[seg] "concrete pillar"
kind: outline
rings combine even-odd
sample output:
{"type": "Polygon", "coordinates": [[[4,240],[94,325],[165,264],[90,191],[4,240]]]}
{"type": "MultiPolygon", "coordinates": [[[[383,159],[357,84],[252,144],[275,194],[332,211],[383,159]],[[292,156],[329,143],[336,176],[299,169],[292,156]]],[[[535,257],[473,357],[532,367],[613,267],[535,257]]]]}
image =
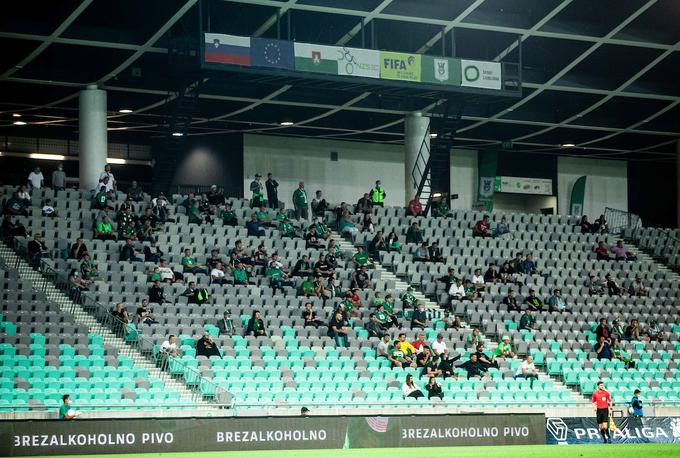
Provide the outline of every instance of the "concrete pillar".
{"type": "Polygon", "coordinates": [[[676,198],[677,220],[677,227],[680,228],[680,140],[677,140],[676,143],[676,198]]]}
{"type": "Polygon", "coordinates": [[[96,85],[88,85],[86,89],[80,91],[79,100],[79,143],[80,147],[79,158],[79,181],[81,189],[93,190],[98,181],[99,176],[107,162],[107,96],[106,91],[98,89],[96,85]]]}
{"type": "Polygon", "coordinates": [[[405,157],[405,196],[406,204],[414,198],[421,178],[421,174],[429,157],[429,153],[430,137],[425,138],[425,144],[423,144],[423,140],[427,133],[430,121],[429,117],[424,116],[419,112],[415,112],[406,116],[405,121],[404,139],[405,157]],[[414,176],[413,171],[417,161],[419,169],[414,176]],[[418,154],[423,149],[421,158],[418,154]]]}

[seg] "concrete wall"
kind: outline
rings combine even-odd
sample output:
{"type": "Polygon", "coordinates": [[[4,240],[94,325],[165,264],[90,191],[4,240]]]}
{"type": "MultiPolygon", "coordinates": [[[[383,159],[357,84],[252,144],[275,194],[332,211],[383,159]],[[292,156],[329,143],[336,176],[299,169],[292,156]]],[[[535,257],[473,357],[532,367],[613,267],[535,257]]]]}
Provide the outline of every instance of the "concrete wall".
{"type": "Polygon", "coordinates": [[[451,205],[451,209],[460,209],[467,210],[471,209],[476,199],[477,192],[478,172],[478,154],[476,150],[472,150],[452,149],[450,163],[451,167],[451,193],[459,196],[457,200],[452,200],[451,205]]]}

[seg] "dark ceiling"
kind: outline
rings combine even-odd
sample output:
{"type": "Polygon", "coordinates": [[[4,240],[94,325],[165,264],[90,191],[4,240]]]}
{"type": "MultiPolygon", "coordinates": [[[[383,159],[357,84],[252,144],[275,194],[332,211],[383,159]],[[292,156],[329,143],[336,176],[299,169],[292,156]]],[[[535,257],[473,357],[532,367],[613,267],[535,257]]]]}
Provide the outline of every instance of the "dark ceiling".
{"type": "MultiPolygon", "coordinates": [[[[522,97],[466,105],[457,141],[460,147],[476,148],[511,140],[515,150],[648,161],[671,161],[680,132],[680,0],[438,0],[205,0],[203,4],[211,32],[277,37],[277,9],[283,19],[278,29],[285,39],[289,29],[293,40],[319,43],[361,46],[361,20],[366,26],[364,39],[368,48],[373,35],[378,49],[439,54],[443,29],[448,50],[453,37],[458,57],[515,62],[519,59],[518,37],[522,37],[523,79],[522,97]],[[574,143],[576,148],[562,148],[564,143],[574,143]]],[[[147,143],[163,135],[177,83],[169,70],[167,46],[171,37],[182,35],[198,36],[198,0],[62,0],[55,2],[28,0],[14,4],[0,18],[0,135],[77,138],[77,93],[86,83],[96,83],[108,90],[110,140],[147,143]],[[14,126],[13,113],[21,114],[26,126],[14,126]],[[132,114],[118,114],[120,108],[133,108],[132,114]]],[[[311,88],[293,83],[278,84],[276,79],[258,81],[207,72],[189,135],[212,135],[237,131],[393,143],[402,143],[403,117],[407,111],[432,109],[432,100],[417,97],[389,101],[372,91],[311,88]],[[278,125],[284,119],[296,123],[292,128],[278,125]]]]}

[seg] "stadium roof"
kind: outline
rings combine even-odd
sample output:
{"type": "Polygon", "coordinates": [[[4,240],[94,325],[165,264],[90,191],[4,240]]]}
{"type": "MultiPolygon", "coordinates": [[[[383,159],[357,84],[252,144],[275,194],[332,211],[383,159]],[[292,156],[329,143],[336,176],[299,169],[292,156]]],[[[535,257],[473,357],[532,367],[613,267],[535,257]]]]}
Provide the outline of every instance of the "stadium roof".
{"type": "MultiPolygon", "coordinates": [[[[210,9],[210,32],[277,37],[277,13],[283,18],[278,33],[287,36],[289,18],[291,35],[296,41],[361,46],[361,22],[365,25],[367,48],[373,35],[378,49],[437,54],[441,49],[441,32],[445,32],[448,47],[453,33],[458,58],[518,61],[517,37],[522,37],[524,95],[466,107],[457,142],[461,147],[483,147],[511,140],[514,150],[641,160],[674,160],[674,142],[680,138],[680,2],[676,0],[438,0],[212,0],[203,4],[210,9]]],[[[97,83],[109,91],[111,139],[142,141],[163,135],[174,83],[167,73],[169,31],[198,35],[198,0],[120,0],[116,1],[68,0],[53,2],[17,1],[0,18],[0,134],[9,136],[76,137],[78,90],[88,83],[97,83]],[[21,114],[28,125],[14,127],[12,113],[21,114]],[[116,113],[121,109],[133,109],[131,114],[116,113]]],[[[404,113],[417,109],[428,111],[432,101],[394,99],[368,91],[351,93],[327,88],[322,90],[268,80],[243,82],[212,76],[204,83],[190,135],[212,135],[236,131],[392,143],[402,142],[404,113]],[[292,127],[281,127],[281,121],[294,121],[292,127]]]]}

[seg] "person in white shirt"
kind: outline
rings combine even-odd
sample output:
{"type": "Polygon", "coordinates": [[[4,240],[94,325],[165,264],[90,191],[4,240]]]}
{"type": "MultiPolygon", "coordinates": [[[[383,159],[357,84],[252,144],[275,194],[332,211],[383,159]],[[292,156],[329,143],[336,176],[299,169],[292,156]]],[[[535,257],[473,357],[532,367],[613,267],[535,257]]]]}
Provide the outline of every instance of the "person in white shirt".
{"type": "Polygon", "coordinates": [[[31,200],[31,196],[29,192],[27,191],[25,186],[21,185],[19,189],[17,197],[22,200],[26,202],[27,205],[30,205],[31,200]]]}
{"type": "Polygon", "coordinates": [[[159,265],[159,273],[163,282],[169,281],[170,282],[174,282],[175,280],[175,276],[171,268],[166,265],[165,266],[161,265],[160,267],[159,265]]]}
{"type": "Polygon", "coordinates": [[[99,179],[99,183],[96,189],[99,189],[100,184],[104,184],[103,182],[104,178],[108,176],[108,181],[105,185],[106,187],[106,191],[109,192],[117,189],[117,185],[113,174],[111,171],[111,167],[108,163],[105,167],[104,171],[100,174],[99,179]]]}
{"type": "Polygon", "coordinates": [[[217,262],[214,268],[210,271],[211,281],[212,284],[223,284],[226,282],[224,270],[223,272],[222,267],[222,262],[217,262]]]}
{"type": "Polygon", "coordinates": [[[484,291],[485,287],[485,283],[484,278],[481,272],[481,269],[478,268],[474,270],[474,273],[471,280],[474,291],[480,293],[484,291]]]}
{"type": "Polygon", "coordinates": [[[443,335],[442,334],[438,334],[436,340],[432,342],[431,347],[433,352],[435,356],[438,356],[443,353],[447,351],[447,346],[443,339],[443,335]]]}
{"type": "Polygon", "coordinates": [[[413,376],[409,374],[406,378],[405,382],[402,386],[402,390],[406,398],[411,397],[417,399],[420,397],[424,397],[424,395],[420,388],[413,382],[413,376]]]}
{"type": "Polygon", "coordinates": [[[28,181],[29,187],[36,189],[42,188],[44,184],[44,177],[39,167],[35,167],[35,169],[30,173],[28,177],[28,181]]]}
{"type": "Polygon", "coordinates": [[[177,339],[175,335],[169,335],[167,340],[164,341],[161,346],[161,350],[167,355],[175,357],[179,355],[179,351],[177,345],[177,339]]]}
{"type": "Polygon", "coordinates": [[[534,381],[538,379],[538,375],[537,371],[533,362],[533,358],[530,354],[521,364],[517,371],[514,377],[515,379],[522,378],[530,380],[530,388],[533,389],[534,381]]]}
{"type": "Polygon", "coordinates": [[[383,357],[387,358],[390,352],[391,346],[391,338],[388,332],[383,336],[383,340],[378,344],[377,349],[377,356],[379,357],[383,357]]]}
{"type": "Polygon", "coordinates": [[[465,291],[464,287],[460,278],[456,278],[455,283],[452,283],[448,292],[450,300],[462,300],[466,298],[465,291]]]}

